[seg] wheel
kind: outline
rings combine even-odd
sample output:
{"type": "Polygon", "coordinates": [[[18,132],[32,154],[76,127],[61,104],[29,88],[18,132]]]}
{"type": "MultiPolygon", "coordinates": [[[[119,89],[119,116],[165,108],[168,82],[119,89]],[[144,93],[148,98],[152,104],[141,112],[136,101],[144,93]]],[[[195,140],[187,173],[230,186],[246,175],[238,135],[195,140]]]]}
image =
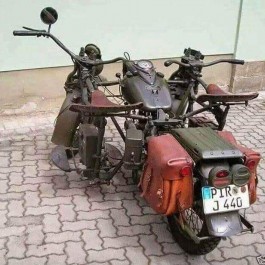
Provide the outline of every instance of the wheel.
{"type": "MultiPolygon", "coordinates": [[[[79,129],[77,128],[73,137],[72,144],[72,146],[70,147],[77,148],[78,148],[79,144],[79,129]]],[[[72,151],[68,149],[66,151],[67,158],[70,159],[78,153],[78,150],[72,150],[72,151]]]]}
{"type": "MultiPolygon", "coordinates": [[[[197,255],[203,255],[208,253],[212,251],[216,248],[219,243],[221,239],[220,237],[214,237],[203,240],[197,245],[187,232],[183,229],[178,221],[180,214],[175,214],[168,217],[168,221],[171,232],[174,238],[182,249],[186,252],[190,254],[197,255]]],[[[186,220],[186,224],[190,230],[194,232],[198,237],[207,236],[208,234],[206,225],[204,221],[204,217],[199,215],[194,209],[190,208],[183,211],[182,217],[186,220]]]]}
{"type": "Polygon", "coordinates": [[[135,185],[139,185],[137,184],[139,183],[142,171],[138,170],[132,170],[132,176],[133,182],[135,185]]]}

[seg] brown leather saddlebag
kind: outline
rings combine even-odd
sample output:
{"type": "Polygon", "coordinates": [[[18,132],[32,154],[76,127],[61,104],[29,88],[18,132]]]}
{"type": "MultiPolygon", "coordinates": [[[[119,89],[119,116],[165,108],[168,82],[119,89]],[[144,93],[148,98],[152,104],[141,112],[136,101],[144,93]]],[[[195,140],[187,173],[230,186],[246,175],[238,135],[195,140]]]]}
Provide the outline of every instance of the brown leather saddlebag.
{"type": "Polygon", "coordinates": [[[218,134],[232,144],[238,148],[244,155],[244,165],[248,167],[251,173],[250,180],[248,186],[249,190],[249,194],[250,204],[253,204],[256,200],[257,196],[256,191],[258,181],[257,174],[257,168],[261,157],[260,153],[257,152],[249,148],[239,145],[231,132],[225,131],[219,131],[218,134]]]}
{"type": "Polygon", "coordinates": [[[148,156],[144,168],[143,174],[139,184],[142,190],[142,195],[153,209],[158,213],[166,215],[170,215],[174,213],[191,207],[193,202],[193,179],[192,175],[193,169],[193,162],[190,156],[180,144],[172,135],[167,134],[162,136],[152,137],[148,143],[148,156]]]}

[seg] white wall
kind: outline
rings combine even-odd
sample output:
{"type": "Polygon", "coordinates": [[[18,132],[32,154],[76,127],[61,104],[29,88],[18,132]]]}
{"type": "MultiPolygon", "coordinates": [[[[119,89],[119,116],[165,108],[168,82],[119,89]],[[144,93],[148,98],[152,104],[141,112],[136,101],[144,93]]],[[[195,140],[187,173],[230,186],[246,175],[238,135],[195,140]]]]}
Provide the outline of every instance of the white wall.
{"type": "Polygon", "coordinates": [[[239,34],[237,49],[236,54],[237,58],[243,58],[248,61],[254,61],[265,60],[265,0],[243,0],[241,20],[239,34]]]}
{"type": "Polygon", "coordinates": [[[22,25],[45,30],[46,26],[39,20],[39,14],[42,8],[48,6],[53,6],[59,13],[59,20],[52,28],[52,33],[57,36],[72,50],[78,54],[80,46],[93,42],[99,45],[102,51],[104,59],[108,59],[122,55],[124,51],[129,51],[133,59],[146,58],[165,58],[181,56],[184,47],[192,47],[200,50],[205,54],[230,54],[234,52],[235,39],[239,6],[239,0],[199,0],[91,0],[44,0],[40,1],[32,0],[0,0],[0,71],[4,71],[35,68],[71,65],[71,60],[52,40],[33,37],[14,37],[11,31],[21,29],[22,25]]]}

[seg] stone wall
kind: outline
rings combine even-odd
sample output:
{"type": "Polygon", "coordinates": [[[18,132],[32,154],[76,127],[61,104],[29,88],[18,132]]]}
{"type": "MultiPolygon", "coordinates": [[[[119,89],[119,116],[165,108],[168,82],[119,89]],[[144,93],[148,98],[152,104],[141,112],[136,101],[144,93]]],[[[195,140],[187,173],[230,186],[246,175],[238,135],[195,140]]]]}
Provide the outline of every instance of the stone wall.
{"type": "Polygon", "coordinates": [[[234,65],[232,70],[231,85],[230,84],[231,91],[235,93],[240,92],[256,91],[265,90],[265,61],[254,61],[252,62],[247,62],[243,65],[234,65]]]}

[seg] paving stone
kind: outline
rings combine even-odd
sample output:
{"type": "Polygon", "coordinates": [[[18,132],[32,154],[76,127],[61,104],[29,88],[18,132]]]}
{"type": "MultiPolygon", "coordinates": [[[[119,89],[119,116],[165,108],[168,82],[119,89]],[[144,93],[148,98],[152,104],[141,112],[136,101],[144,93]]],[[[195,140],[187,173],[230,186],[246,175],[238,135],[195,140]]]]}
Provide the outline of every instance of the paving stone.
{"type": "MultiPolygon", "coordinates": [[[[55,175],[54,177],[53,175],[54,188],[57,189],[68,189],[69,187],[69,183],[67,179],[67,176],[63,176],[59,175],[60,176],[55,175]]],[[[47,172],[46,170],[45,172],[47,172]]]]}
{"type": "Polygon", "coordinates": [[[66,263],[67,256],[65,255],[50,255],[49,254],[48,259],[47,265],[65,265],[66,263]]]}
{"type": "Polygon", "coordinates": [[[123,209],[111,209],[111,214],[110,214],[112,218],[114,221],[114,225],[117,226],[130,226],[130,220],[128,216],[126,215],[126,211],[123,209]]]}
{"type": "Polygon", "coordinates": [[[175,242],[173,238],[171,233],[169,231],[166,223],[163,223],[159,224],[152,224],[152,230],[157,237],[157,241],[161,243],[167,242],[169,243],[173,243],[175,242]]]}
{"type": "Polygon", "coordinates": [[[264,256],[265,250],[264,241],[260,243],[256,243],[252,245],[255,247],[257,253],[259,253],[259,254],[264,256]]]}
{"type": "Polygon", "coordinates": [[[75,211],[73,210],[74,206],[72,205],[62,205],[62,203],[59,207],[59,211],[58,211],[60,215],[60,220],[63,221],[74,221],[76,217],[75,211]]]}
{"type": "Polygon", "coordinates": [[[118,209],[122,208],[121,201],[106,201],[102,202],[91,202],[91,210],[101,210],[114,209],[118,209]]]}
{"type": "Polygon", "coordinates": [[[145,251],[144,250],[145,255],[149,256],[152,255],[162,255],[162,246],[156,241],[156,237],[153,235],[139,235],[140,239],[140,242],[143,247],[144,247],[145,251]]]}
{"type": "Polygon", "coordinates": [[[23,158],[23,151],[12,151],[11,154],[11,160],[14,161],[21,161],[23,158]]]}
{"type": "Polygon", "coordinates": [[[79,242],[67,242],[66,245],[65,252],[66,252],[68,257],[67,262],[69,264],[86,264],[86,254],[83,248],[83,244],[85,243],[79,242]]]}
{"type": "Polygon", "coordinates": [[[54,184],[50,183],[41,183],[39,186],[40,193],[40,197],[54,197],[55,193],[55,191],[53,187],[54,184]]]}
{"type": "Polygon", "coordinates": [[[64,231],[66,232],[54,233],[46,233],[45,238],[45,242],[48,243],[61,243],[69,241],[80,241],[80,238],[81,232],[80,232],[64,231]]]}
{"type": "Polygon", "coordinates": [[[178,265],[189,264],[186,261],[186,256],[184,255],[179,255],[167,254],[169,255],[157,256],[149,256],[150,262],[151,260],[150,264],[155,264],[172,265],[170,264],[178,265]]]}
{"type": "Polygon", "coordinates": [[[14,200],[10,200],[12,201],[9,201],[8,208],[8,217],[18,217],[23,216],[24,210],[25,210],[23,206],[23,201],[14,200]]]}
{"type": "Polygon", "coordinates": [[[78,214],[77,219],[80,220],[92,220],[100,218],[107,219],[110,217],[109,214],[109,210],[103,210],[105,211],[97,210],[93,210],[95,211],[90,211],[86,212],[82,211],[78,212],[78,214]]]}
{"type": "Polygon", "coordinates": [[[42,222],[43,218],[44,217],[41,215],[36,216],[30,216],[16,217],[12,217],[8,218],[7,225],[10,226],[26,226],[32,224],[36,225],[40,225],[42,222]]]}
{"type": "Polygon", "coordinates": [[[39,191],[27,191],[25,194],[24,198],[25,202],[25,207],[38,207],[40,204],[40,195],[39,191]]]}
{"type": "Polygon", "coordinates": [[[91,202],[103,202],[104,200],[104,195],[101,193],[100,188],[101,187],[87,187],[86,189],[86,193],[88,196],[88,201],[91,202]]]}
{"type": "Polygon", "coordinates": [[[31,258],[19,259],[9,259],[8,264],[9,265],[30,265],[28,264],[33,265],[45,265],[45,264],[47,260],[47,258],[45,257],[40,258],[36,257],[29,257],[31,258]]]}
{"type": "Polygon", "coordinates": [[[12,226],[14,227],[10,227],[0,228],[0,235],[1,239],[3,237],[18,236],[22,235],[26,228],[25,227],[17,226],[12,226]]]}
{"type": "Polygon", "coordinates": [[[28,215],[38,215],[49,214],[53,214],[57,213],[57,211],[58,207],[56,206],[41,206],[39,207],[28,207],[25,214],[28,215]]]}
{"type": "Polygon", "coordinates": [[[145,216],[147,215],[137,216],[130,216],[131,222],[133,225],[138,224],[144,225],[146,224],[163,223],[163,220],[161,216],[156,214],[157,215],[153,215],[145,216]]]}
{"type": "Polygon", "coordinates": [[[136,200],[123,200],[123,206],[126,210],[127,211],[127,215],[131,216],[132,215],[142,215],[142,211],[139,205],[138,205],[136,200]]]}
{"type": "Polygon", "coordinates": [[[6,257],[9,258],[23,258],[25,257],[26,247],[24,237],[12,236],[10,236],[8,240],[7,247],[8,251],[6,257]]]}
{"type": "Polygon", "coordinates": [[[60,232],[61,224],[59,220],[59,214],[52,215],[50,214],[45,214],[44,217],[43,223],[44,225],[43,230],[45,233],[52,232],[57,233],[55,232],[60,232]]]}
{"type": "Polygon", "coordinates": [[[21,185],[23,183],[24,179],[22,174],[17,172],[11,172],[9,176],[9,185],[21,185]]]}
{"type": "MultiPolygon", "coordinates": [[[[5,180],[9,178],[8,177],[9,173],[0,173],[0,178],[1,180],[5,180]]],[[[13,173],[12,171],[10,174],[13,173]]],[[[20,174],[19,174],[20,176],[22,175],[20,174]]],[[[16,173],[16,172],[15,171],[15,173],[16,173]]]]}
{"type": "Polygon", "coordinates": [[[246,265],[248,264],[247,259],[224,259],[226,260],[222,262],[217,262],[217,261],[210,263],[214,265],[219,265],[224,264],[225,261],[225,265],[226,264],[231,265],[246,265]]]}
{"type": "MultiPolygon", "coordinates": [[[[62,222],[62,231],[81,231],[85,229],[92,229],[90,230],[96,229],[96,220],[90,220],[92,221],[84,220],[83,221],[67,222],[67,221],[62,222]]],[[[98,221],[101,220],[100,218],[98,221]]]]}
{"type": "Polygon", "coordinates": [[[5,265],[6,264],[5,259],[6,261],[6,254],[8,250],[6,249],[1,249],[0,252],[0,263],[1,265],[5,265]]]}
{"type": "Polygon", "coordinates": [[[132,246],[132,247],[140,245],[138,244],[138,240],[139,240],[137,236],[121,236],[117,238],[103,238],[104,242],[103,244],[104,248],[108,248],[112,247],[119,248],[129,247],[132,246]]]}
{"type": "Polygon", "coordinates": [[[127,236],[136,235],[145,234],[147,235],[152,233],[150,225],[135,225],[131,226],[118,226],[117,231],[118,229],[118,235],[121,236],[127,236]]]}
{"type": "Polygon", "coordinates": [[[125,250],[123,249],[117,249],[109,248],[107,249],[102,250],[98,251],[92,250],[89,251],[88,260],[87,258],[88,263],[93,262],[97,262],[99,263],[106,262],[113,259],[120,260],[124,260],[125,258],[124,253],[125,255],[125,250]]]}
{"type": "Polygon", "coordinates": [[[37,173],[37,169],[36,166],[24,166],[24,177],[36,177],[37,173]]]}
{"type": "Polygon", "coordinates": [[[148,258],[143,254],[143,248],[139,247],[127,247],[126,250],[126,254],[125,254],[128,259],[129,259],[130,263],[130,264],[134,265],[143,264],[148,264],[149,262],[148,258]]]}
{"type": "Polygon", "coordinates": [[[75,211],[89,211],[90,209],[90,203],[88,201],[87,196],[82,196],[76,195],[74,196],[73,197],[73,202],[75,205],[75,211]]]}
{"type": "MultiPolygon", "coordinates": [[[[263,239],[262,235],[257,233],[258,234],[245,233],[247,234],[238,235],[231,237],[232,242],[235,246],[240,245],[251,245],[257,243],[264,243],[264,239],[263,239]]],[[[264,249],[265,251],[265,248],[264,249]]]]}
{"type": "Polygon", "coordinates": [[[23,161],[11,161],[13,162],[9,165],[12,167],[17,167],[30,166],[34,166],[36,163],[35,159],[34,161],[30,160],[25,160],[23,161]]]}
{"type": "Polygon", "coordinates": [[[67,197],[77,195],[85,195],[85,190],[83,189],[71,188],[73,189],[58,189],[56,193],[57,196],[65,196],[67,197]]]}
{"type": "Polygon", "coordinates": [[[24,184],[34,184],[47,183],[51,183],[52,181],[52,177],[34,177],[36,178],[31,177],[29,178],[24,178],[24,184]]]}
{"type": "Polygon", "coordinates": [[[206,265],[211,265],[211,262],[206,261],[204,258],[204,256],[197,256],[191,255],[187,255],[186,259],[186,263],[190,265],[204,264],[204,265],[208,264],[206,265]]]}
{"type": "Polygon", "coordinates": [[[8,180],[0,180],[0,193],[6,193],[8,189],[8,180]]]}
{"type": "Polygon", "coordinates": [[[92,250],[90,249],[97,250],[101,250],[102,248],[103,241],[102,240],[99,236],[99,231],[97,230],[83,230],[82,238],[85,243],[84,249],[87,250],[92,250]]]}
{"type": "MultiPolygon", "coordinates": [[[[101,263],[101,265],[103,264],[104,265],[104,264],[108,265],[106,264],[117,265],[130,265],[130,262],[127,260],[113,260],[109,261],[109,263],[101,263]]],[[[96,264],[94,263],[94,265],[98,265],[96,264]]]]}
{"type": "Polygon", "coordinates": [[[44,244],[40,246],[33,245],[29,245],[28,247],[27,256],[33,256],[40,257],[44,256],[45,258],[47,255],[54,254],[58,254],[56,255],[64,254],[64,244],[57,244],[52,243],[48,244],[44,244]]]}
{"type": "Polygon", "coordinates": [[[59,205],[63,204],[65,205],[70,204],[71,206],[72,202],[71,203],[72,199],[71,197],[64,198],[66,197],[56,197],[52,198],[42,198],[41,203],[41,205],[45,206],[46,205],[59,205]]]}
{"type": "Polygon", "coordinates": [[[253,246],[252,245],[244,246],[238,245],[240,246],[235,246],[233,249],[233,251],[231,251],[231,248],[220,248],[223,253],[224,257],[227,259],[241,259],[245,257],[247,252],[247,256],[257,256],[257,254],[253,246]]]}
{"type": "MultiPolygon", "coordinates": [[[[214,261],[224,261],[225,259],[223,255],[221,250],[219,249],[215,249],[215,250],[211,252],[206,255],[205,254],[205,258],[207,261],[212,263],[214,261]]],[[[219,246],[222,246],[223,248],[222,242],[222,240],[219,246]]]]}
{"type": "Polygon", "coordinates": [[[178,244],[174,242],[175,243],[161,243],[162,249],[162,251],[166,254],[180,254],[185,252],[180,248],[178,244]]]}
{"type": "MultiPolygon", "coordinates": [[[[11,185],[9,189],[9,192],[18,192],[33,191],[37,191],[39,186],[38,184],[24,184],[22,185],[11,185]]],[[[1,186],[1,182],[0,184],[1,186]]]]}
{"type": "Polygon", "coordinates": [[[116,187],[111,183],[109,184],[102,184],[100,185],[101,191],[103,194],[112,193],[116,193],[116,187]]]}
{"type": "Polygon", "coordinates": [[[0,194],[0,201],[4,201],[17,200],[21,200],[23,198],[24,194],[24,193],[9,192],[5,194],[0,194]]]}
{"type": "Polygon", "coordinates": [[[113,220],[111,219],[98,219],[97,222],[97,226],[99,229],[100,233],[100,237],[117,237],[117,233],[116,229],[113,225],[113,220]]]}
{"type": "Polygon", "coordinates": [[[8,238],[1,238],[0,241],[0,249],[7,248],[5,246],[7,242],[8,238]]]}
{"type": "Polygon", "coordinates": [[[1,157],[0,163],[0,167],[9,167],[10,162],[9,157],[1,157]]]}
{"type": "Polygon", "coordinates": [[[2,203],[0,200],[0,210],[5,210],[7,208],[8,202],[3,201],[2,203]]]}
{"type": "Polygon", "coordinates": [[[31,224],[27,226],[26,234],[27,238],[25,242],[29,245],[42,245],[44,241],[44,238],[45,236],[43,232],[43,228],[42,225],[33,225],[31,224]]]}
{"type": "Polygon", "coordinates": [[[126,199],[127,200],[133,200],[134,198],[133,193],[130,193],[120,192],[118,193],[111,193],[105,194],[105,200],[109,201],[118,200],[118,201],[126,199]]]}

